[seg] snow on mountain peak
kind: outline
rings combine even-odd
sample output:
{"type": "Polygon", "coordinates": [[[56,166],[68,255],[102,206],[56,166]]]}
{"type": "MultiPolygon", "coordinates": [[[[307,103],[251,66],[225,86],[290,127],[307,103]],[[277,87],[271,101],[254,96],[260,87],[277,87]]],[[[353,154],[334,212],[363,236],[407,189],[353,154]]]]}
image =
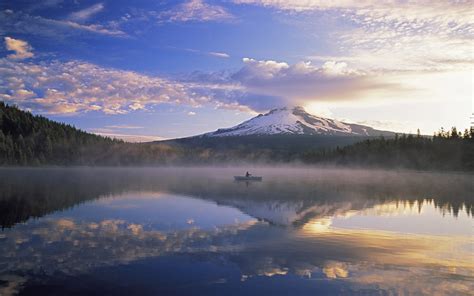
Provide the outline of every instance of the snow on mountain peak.
{"type": "Polygon", "coordinates": [[[361,125],[344,123],[333,119],[325,118],[312,115],[306,112],[303,107],[297,106],[293,107],[287,107],[274,109],[265,114],[261,114],[238,125],[230,128],[222,129],[209,133],[203,135],[206,136],[216,137],[231,136],[262,135],[274,135],[278,134],[297,135],[355,135],[366,136],[379,135],[387,132],[377,131],[370,127],[361,125]]]}

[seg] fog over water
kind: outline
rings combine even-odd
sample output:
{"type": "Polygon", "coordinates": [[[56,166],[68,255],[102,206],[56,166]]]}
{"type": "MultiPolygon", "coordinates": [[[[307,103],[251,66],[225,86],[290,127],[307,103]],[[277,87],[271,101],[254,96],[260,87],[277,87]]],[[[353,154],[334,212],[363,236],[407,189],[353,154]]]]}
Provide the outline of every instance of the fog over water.
{"type": "Polygon", "coordinates": [[[474,187],[474,174],[344,169],[283,167],[214,167],[170,168],[102,168],[0,169],[0,224],[0,294],[36,294],[62,295],[75,293],[171,295],[210,294],[286,295],[327,294],[364,294],[469,295],[474,288],[474,256],[472,251],[474,187]],[[263,182],[235,182],[232,177],[247,172],[263,177],[263,182]]]}

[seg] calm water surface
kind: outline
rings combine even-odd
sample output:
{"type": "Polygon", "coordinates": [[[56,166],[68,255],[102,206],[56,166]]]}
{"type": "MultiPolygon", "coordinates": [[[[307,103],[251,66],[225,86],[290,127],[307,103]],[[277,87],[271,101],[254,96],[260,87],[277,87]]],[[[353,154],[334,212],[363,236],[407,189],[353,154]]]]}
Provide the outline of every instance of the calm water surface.
{"type": "Polygon", "coordinates": [[[427,173],[326,169],[254,169],[254,173],[265,177],[263,182],[249,183],[233,182],[233,175],[242,174],[242,169],[223,168],[101,169],[0,169],[0,295],[349,295],[471,295],[474,290],[474,226],[472,217],[474,201],[474,175],[463,174],[427,173]]]}

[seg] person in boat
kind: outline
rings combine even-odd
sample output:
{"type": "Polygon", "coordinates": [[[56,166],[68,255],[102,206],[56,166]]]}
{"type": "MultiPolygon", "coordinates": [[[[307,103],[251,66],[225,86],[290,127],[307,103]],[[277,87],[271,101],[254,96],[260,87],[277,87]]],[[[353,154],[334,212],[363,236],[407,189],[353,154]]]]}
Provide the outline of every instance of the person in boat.
{"type": "Polygon", "coordinates": [[[251,176],[251,174],[247,171],[245,175],[247,178],[251,176]]]}

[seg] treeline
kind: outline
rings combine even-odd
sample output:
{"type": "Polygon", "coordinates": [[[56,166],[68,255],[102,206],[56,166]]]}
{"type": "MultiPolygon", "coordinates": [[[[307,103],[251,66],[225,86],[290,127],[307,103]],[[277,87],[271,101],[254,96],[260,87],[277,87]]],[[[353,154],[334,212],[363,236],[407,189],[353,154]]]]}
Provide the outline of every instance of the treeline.
{"type": "Polygon", "coordinates": [[[35,116],[16,107],[0,102],[0,166],[40,166],[44,165],[53,166],[96,166],[103,165],[107,166],[128,165],[156,165],[176,163],[181,160],[188,160],[187,155],[193,155],[196,160],[200,154],[196,154],[191,150],[159,143],[129,143],[119,140],[88,133],[69,125],[52,121],[42,116],[35,116]]]}
{"type": "Polygon", "coordinates": [[[94,160],[93,156],[95,151],[104,151],[115,145],[123,144],[122,142],[84,132],[69,125],[55,122],[41,116],[33,116],[31,113],[22,111],[15,107],[0,102],[0,165],[42,165],[51,164],[62,165],[74,163],[89,163],[94,160]]]}
{"type": "Polygon", "coordinates": [[[463,134],[454,127],[449,132],[442,129],[432,137],[421,136],[418,131],[418,135],[397,135],[393,138],[380,138],[367,140],[343,147],[336,147],[336,149],[324,150],[318,150],[306,152],[302,158],[305,162],[318,163],[332,163],[340,165],[349,165],[383,167],[398,168],[429,169],[448,170],[474,170],[474,128],[464,130],[463,134]]]}
{"type": "Polygon", "coordinates": [[[41,116],[36,116],[0,102],[0,166],[40,166],[44,165],[63,166],[107,166],[172,165],[195,164],[199,165],[246,162],[263,164],[296,162],[307,164],[320,164],[398,168],[454,170],[474,170],[474,129],[460,133],[454,128],[448,132],[443,130],[431,137],[416,135],[398,135],[393,138],[368,138],[356,143],[361,138],[349,137],[290,136],[286,135],[261,137],[228,137],[224,140],[220,138],[192,138],[163,142],[141,143],[128,143],[84,132],[69,125],[55,122],[41,116]]]}

